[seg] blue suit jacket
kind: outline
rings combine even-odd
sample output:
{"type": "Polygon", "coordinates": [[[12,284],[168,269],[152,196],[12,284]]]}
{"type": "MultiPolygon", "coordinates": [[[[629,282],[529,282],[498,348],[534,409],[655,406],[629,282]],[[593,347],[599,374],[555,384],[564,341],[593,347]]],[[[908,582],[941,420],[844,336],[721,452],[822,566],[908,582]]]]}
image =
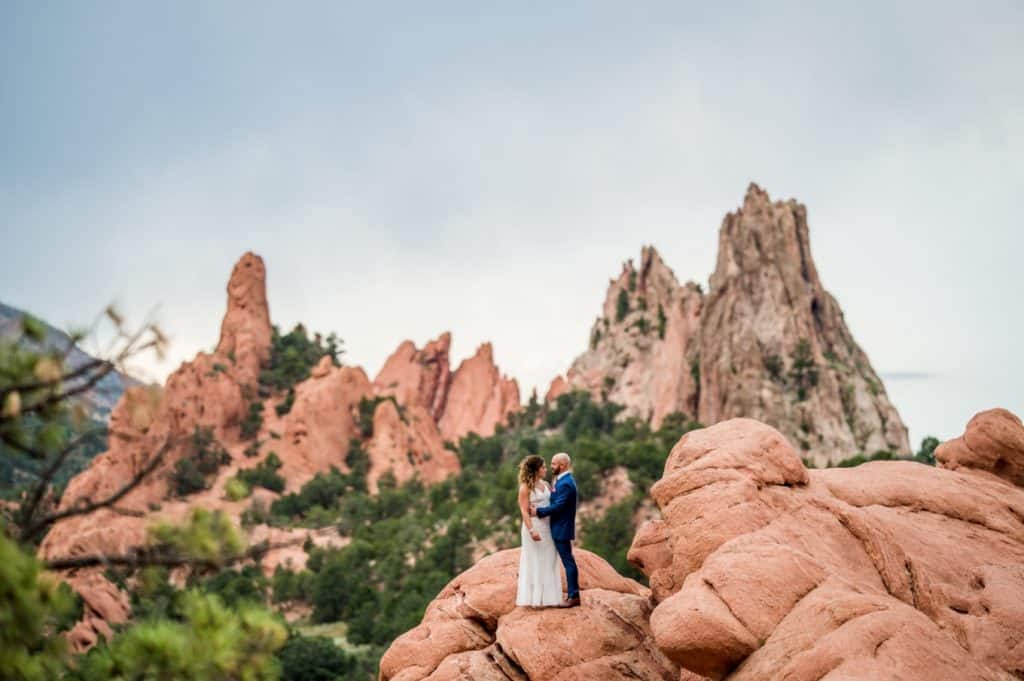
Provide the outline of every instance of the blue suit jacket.
{"type": "Polygon", "coordinates": [[[575,521],[577,502],[577,489],[575,481],[571,473],[557,480],[548,506],[538,508],[535,513],[541,518],[550,516],[550,525],[552,538],[557,541],[569,541],[575,539],[575,521]]]}

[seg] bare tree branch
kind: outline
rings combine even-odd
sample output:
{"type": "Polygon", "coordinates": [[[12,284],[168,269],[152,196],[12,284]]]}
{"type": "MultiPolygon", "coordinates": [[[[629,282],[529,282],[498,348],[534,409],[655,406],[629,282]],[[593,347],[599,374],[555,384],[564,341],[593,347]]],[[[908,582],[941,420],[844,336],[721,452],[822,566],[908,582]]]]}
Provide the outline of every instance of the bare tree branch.
{"type": "Polygon", "coordinates": [[[138,568],[154,566],[170,567],[187,566],[201,568],[218,569],[249,560],[262,558],[270,550],[294,546],[297,542],[278,542],[271,544],[268,540],[252,545],[242,553],[218,559],[199,559],[190,556],[162,551],[159,547],[142,547],[124,554],[114,555],[94,554],[56,558],[45,561],[45,567],[50,570],[63,570],[101,566],[106,567],[119,567],[138,568]]]}
{"type": "MultiPolygon", "coordinates": [[[[38,475],[39,479],[35,487],[29,495],[26,503],[21,505],[19,514],[22,526],[28,524],[35,515],[42,500],[49,488],[53,478],[64,464],[70,454],[75,450],[88,438],[106,431],[106,427],[89,429],[72,440],[56,455],[51,463],[38,475]]],[[[37,458],[45,459],[46,454],[20,443],[5,433],[0,433],[0,439],[10,446],[37,458]]]]}
{"type": "Polygon", "coordinates": [[[85,363],[79,367],[54,379],[42,381],[36,381],[5,387],[0,390],[0,399],[12,392],[33,392],[50,388],[76,379],[104,365],[109,365],[110,369],[113,369],[113,365],[109,360],[94,359],[85,363]]]}
{"type": "Polygon", "coordinates": [[[32,542],[51,525],[60,520],[70,517],[88,514],[99,509],[112,506],[141,483],[146,478],[161,464],[167,452],[172,446],[172,440],[168,439],[143,467],[135,473],[131,480],[109,496],[98,501],[86,500],[81,500],[68,508],[42,517],[25,528],[22,537],[23,541],[32,542]]]}

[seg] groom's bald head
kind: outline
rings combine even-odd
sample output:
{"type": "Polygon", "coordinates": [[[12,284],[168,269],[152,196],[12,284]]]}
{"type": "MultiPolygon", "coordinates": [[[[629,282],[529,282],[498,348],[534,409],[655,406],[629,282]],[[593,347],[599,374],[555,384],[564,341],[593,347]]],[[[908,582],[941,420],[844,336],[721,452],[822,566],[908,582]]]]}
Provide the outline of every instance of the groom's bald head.
{"type": "Polygon", "coordinates": [[[567,453],[561,452],[554,455],[551,460],[551,464],[552,468],[557,475],[571,468],[571,458],[567,453]]]}

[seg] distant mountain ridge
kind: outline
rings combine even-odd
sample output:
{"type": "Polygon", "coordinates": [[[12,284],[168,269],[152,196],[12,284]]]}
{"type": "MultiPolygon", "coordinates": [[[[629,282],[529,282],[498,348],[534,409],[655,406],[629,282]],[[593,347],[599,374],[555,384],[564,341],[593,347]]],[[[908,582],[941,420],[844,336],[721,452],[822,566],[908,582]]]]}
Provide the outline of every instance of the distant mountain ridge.
{"type": "MultiPolygon", "coordinates": [[[[142,384],[137,379],[117,371],[112,371],[101,379],[93,389],[83,394],[80,399],[87,405],[90,414],[94,419],[105,421],[125,390],[130,387],[142,384]]],[[[12,306],[0,302],[0,339],[9,338],[20,333],[21,320],[28,313],[12,306]]],[[[70,336],[40,318],[32,315],[42,323],[46,330],[46,336],[41,345],[47,348],[65,349],[71,341],[70,336]]],[[[67,368],[73,371],[96,358],[75,345],[67,356],[67,368]]],[[[23,339],[22,343],[32,343],[23,339]]]]}
{"type": "MultiPolygon", "coordinates": [[[[123,373],[113,371],[106,375],[91,389],[74,398],[74,403],[84,405],[91,420],[97,424],[107,424],[114,407],[127,388],[140,385],[139,381],[123,373]]],[[[41,344],[22,337],[21,323],[27,312],[0,302],[0,339],[21,338],[21,343],[29,347],[40,347],[62,351],[72,342],[69,335],[33,315],[45,328],[45,336],[41,344]]],[[[0,494],[16,495],[18,486],[32,479],[43,463],[0,444],[0,494]]],[[[58,485],[64,484],[71,477],[85,468],[95,456],[106,449],[107,437],[101,432],[86,441],[68,460],[54,480],[58,485]]],[[[66,369],[74,370],[96,359],[75,345],[67,355],[66,369]]]]}

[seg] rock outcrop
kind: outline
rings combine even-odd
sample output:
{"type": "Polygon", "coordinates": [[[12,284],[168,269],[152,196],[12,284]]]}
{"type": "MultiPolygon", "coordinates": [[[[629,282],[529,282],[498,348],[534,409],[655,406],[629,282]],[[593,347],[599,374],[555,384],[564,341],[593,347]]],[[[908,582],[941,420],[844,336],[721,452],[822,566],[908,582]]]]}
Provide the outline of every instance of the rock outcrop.
{"type": "Polygon", "coordinates": [[[653,644],[647,622],[651,607],[648,590],[616,573],[604,560],[586,551],[576,550],[581,573],[582,607],[565,610],[554,608],[516,608],[515,601],[519,555],[518,548],[494,553],[451,581],[428,607],[421,624],[394,641],[381,660],[380,681],[457,681],[526,681],[616,679],[679,681],[680,671],[653,644]]]}
{"type": "Polygon", "coordinates": [[[344,472],[348,471],[347,455],[352,441],[361,437],[358,419],[359,402],[372,396],[372,385],[363,369],[349,366],[335,367],[326,355],[312,371],[310,377],[296,386],[293,407],[281,418],[269,406],[264,413],[265,431],[280,434],[280,440],[269,440],[264,448],[277,452],[283,464],[280,473],[286,479],[289,489],[296,490],[317,473],[326,472],[333,466],[344,472]]]}
{"type": "Polygon", "coordinates": [[[695,283],[680,284],[652,247],[643,248],[639,269],[630,260],[608,288],[603,313],[592,328],[590,348],[574,362],[568,373],[568,386],[625,405],[624,415],[649,419],[656,428],[667,414],[678,411],[709,425],[734,417],[756,418],[777,428],[800,447],[801,456],[821,465],[855,455],[885,450],[898,454],[910,453],[907,431],[864,352],[853,339],[836,300],[823,288],[810,253],[806,207],[794,201],[772,202],[766,192],[751,184],[741,209],[727,215],[720,229],[718,261],[706,296],[695,283]]]}
{"type": "Polygon", "coordinates": [[[733,419],[685,435],[669,454],[663,477],[650,490],[664,517],[643,525],[628,556],[649,576],[656,603],[649,623],[659,649],[683,668],[713,680],[899,678],[909,681],[944,679],[1013,679],[1024,672],[1024,491],[1010,475],[992,474],[997,460],[1003,473],[1023,466],[1021,422],[1006,411],[992,411],[973,418],[963,438],[944,446],[940,460],[957,468],[935,468],[908,461],[870,463],[856,467],[806,471],[797,452],[776,429],[749,419],[733,419]]]}
{"type": "Polygon", "coordinates": [[[457,455],[445,446],[437,427],[426,408],[418,404],[400,406],[389,400],[384,400],[377,405],[373,417],[373,434],[368,446],[370,457],[370,467],[367,479],[370,491],[376,492],[380,477],[390,471],[398,482],[405,482],[417,475],[426,484],[439,482],[459,472],[460,464],[457,455]]]}
{"type": "Polygon", "coordinates": [[[595,398],[609,400],[625,406],[624,416],[649,420],[656,428],[669,413],[680,412],[692,415],[696,413],[698,392],[695,377],[690,370],[690,363],[697,352],[696,343],[702,305],[702,295],[695,283],[681,285],[654,248],[643,247],[639,269],[630,261],[626,262],[619,277],[610,282],[602,313],[591,329],[590,349],[575,360],[568,372],[568,385],[574,389],[588,391],[595,398]]]}
{"type": "Polygon", "coordinates": [[[424,408],[435,421],[439,421],[444,411],[452,378],[450,370],[449,357],[451,334],[445,331],[439,338],[426,344],[422,350],[418,350],[412,341],[406,339],[387,360],[374,382],[376,394],[393,395],[401,405],[418,405],[424,408]]]}
{"type": "Polygon", "coordinates": [[[272,333],[266,290],[266,271],[262,258],[248,251],[235,265],[228,283],[228,308],[222,323],[216,354],[232,359],[235,375],[245,385],[256,385],[260,368],[269,358],[272,333]]]}
{"type": "Polygon", "coordinates": [[[910,451],[907,430],[887,396],[882,383],[848,329],[837,301],[824,289],[811,256],[806,208],[793,200],[773,203],[766,192],[751,184],[741,209],[725,217],[720,231],[718,261],[711,278],[700,330],[700,408],[697,419],[708,424],[739,416],[755,418],[776,427],[800,447],[802,454],[823,465],[829,458],[885,450],[904,455],[910,451]]]}
{"type": "Polygon", "coordinates": [[[444,411],[439,421],[439,427],[443,439],[457,443],[460,438],[471,432],[487,437],[493,435],[497,426],[507,422],[510,415],[516,413],[521,409],[519,389],[517,382],[501,374],[494,361],[492,344],[484,343],[478,349],[475,355],[463,361],[453,375],[444,411]]]}
{"type": "Polygon", "coordinates": [[[569,390],[569,385],[565,377],[559,375],[552,380],[546,393],[545,392],[544,402],[549,403],[554,402],[559,396],[568,392],[569,390]]]}

